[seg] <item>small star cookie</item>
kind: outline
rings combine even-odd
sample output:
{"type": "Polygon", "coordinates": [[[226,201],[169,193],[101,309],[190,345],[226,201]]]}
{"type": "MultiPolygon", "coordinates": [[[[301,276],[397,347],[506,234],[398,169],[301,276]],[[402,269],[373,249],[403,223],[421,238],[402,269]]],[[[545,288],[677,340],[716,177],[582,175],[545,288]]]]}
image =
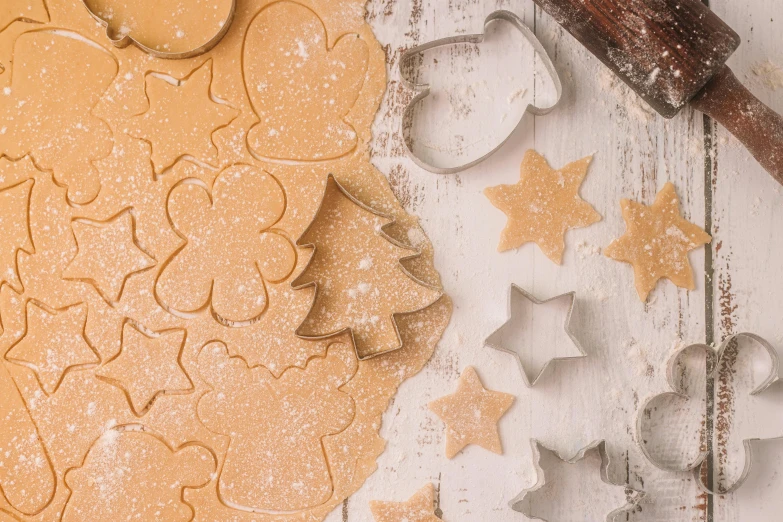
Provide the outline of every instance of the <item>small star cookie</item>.
{"type": "Polygon", "coordinates": [[[447,458],[452,458],[470,443],[475,444],[498,454],[502,454],[502,447],[497,427],[498,421],[510,407],[514,400],[513,395],[495,391],[485,390],[474,368],[468,367],[462,372],[456,392],[429,403],[429,409],[441,418],[447,426],[446,451],[447,458]]]}
{"type": "Polygon", "coordinates": [[[579,190],[593,156],[573,162],[558,170],[552,169],[544,157],[534,150],[527,150],[520,168],[520,179],[515,185],[500,185],[486,188],[484,193],[491,203],[507,215],[508,221],[502,233],[498,248],[500,252],[517,248],[528,242],[535,242],[545,255],[557,264],[561,264],[565,245],[565,234],[569,229],[586,227],[601,220],[600,214],[579,196],[579,190]]]}
{"type": "Polygon", "coordinates": [[[370,501],[370,510],[376,522],[440,522],[443,520],[436,516],[434,510],[434,489],[433,484],[429,483],[417,492],[408,500],[404,502],[370,501]]]}
{"type": "Polygon", "coordinates": [[[688,252],[710,242],[712,238],[700,228],[684,219],[680,214],[679,203],[673,183],[666,183],[662,190],[658,193],[653,204],[648,206],[626,199],[621,200],[622,215],[626,223],[626,233],[605,248],[604,253],[609,258],[632,264],[634,269],[636,290],[642,302],[645,302],[650,292],[660,278],[669,278],[676,286],[691,290],[695,288],[692,268],[688,259],[688,252]]]}

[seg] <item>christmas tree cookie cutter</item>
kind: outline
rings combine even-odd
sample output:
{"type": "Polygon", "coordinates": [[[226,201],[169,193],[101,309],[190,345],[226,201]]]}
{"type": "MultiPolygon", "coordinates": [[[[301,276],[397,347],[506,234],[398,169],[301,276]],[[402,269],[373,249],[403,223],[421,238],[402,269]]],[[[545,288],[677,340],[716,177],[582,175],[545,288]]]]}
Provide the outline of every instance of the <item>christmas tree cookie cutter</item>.
{"type": "Polygon", "coordinates": [[[549,483],[541,463],[541,456],[542,450],[550,453],[564,463],[573,465],[582,460],[590,453],[597,451],[601,461],[600,474],[601,481],[610,486],[625,487],[626,505],[613,510],[607,514],[605,520],[611,522],[621,513],[626,513],[635,508],[645,496],[644,491],[633,489],[628,483],[620,484],[611,481],[608,474],[611,463],[606,447],[606,440],[600,440],[594,441],[577,452],[575,456],[569,459],[562,458],[558,453],[544,445],[536,439],[531,439],[533,459],[537,474],[537,481],[535,485],[524,490],[509,502],[509,506],[515,511],[519,512],[529,518],[546,522],[550,522],[534,513],[534,495],[549,483]]]}
{"type": "Polygon", "coordinates": [[[487,27],[492,23],[500,20],[511,23],[532,46],[536,55],[540,58],[544,67],[552,80],[556,98],[551,105],[540,107],[532,103],[528,104],[524,112],[539,116],[549,114],[556,106],[562,97],[563,88],[560,77],[549,55],[535,34],[527,26],[519,16],[507,10],[498,10],[489,14],[484,21],[484,33],[459,35],[440,39],[410,48],[401,55],[399,68],[402,81],[407,87],[416,93],[404,109],[400,123],[400,130],[406,153],[417,166],[437,174],[451,174],[460,172],[481,163],[501,148],[521,124],[522,116],[515,127],[490,151],[478,158],[456,166],[439,166],[428,162],[413,150],[410,128],[406,124],[410,119],[415,108],[420,101],[430,95],[430,84],[416,82],[415,74],[418,68],[413,63],[426,51],[439,47],[463,43],[480,44],[486,39],[487,27]]]}
{"type": "Polygon", "coordinates": [[[421,280],[414,276],[403,267],[402,262],[419,257],[421,252],[409,246],[399,242],[386,233],[385,229],[394,225],[395,221],[391,216],[377,211],[368,206],[356,198],[339,183],[333,174],[329,173],[327,177],[326,184],[321,200],[312,220],[296,242],[297,247],[310,249],[312,254],[306,265],[291,283],[291,287],[295,290],[314,288],[313,300],[306,316],[295,332],[299,338],[311,340],[322,340],[348,333],[359,361],[363,361],[378,356],[398,350],[404,346],[396,317],[414,314],[427,308],[440,298],[443,294],[441,288],[421,280]],[[399,269],[416,284],[434,293],[435,299],[423,306],[403,312],[392,312],[388,318],[393,328],[397,344],[389,349],[366,352],[357,341],[357,336],[353,327],[348,326],[322,334],[306,334],[304,328],[307,320],[312,314],[315,309],[319,291],[319,283],[315,281],[302,282],[303,277],[312,266],[318,252],[317,247],[312,241],[304,240],[315,225],[318,217],[326,207],[327,198],[331,190],[335,190],[353,204],[364,211],[388,221],[375,232],[393,246],[411,253],[398,259],[399,269]]]}
{"type": "Polygon", "coordinates": [[[148,6],[139,6],[138,0],[80,0],[92,17],[106,29],[106,35],[115,47],[124,48],[132,44],[144,52],[153,56],[166,59],[184,59],[204,54],[218,44],[228,31],[232,23],[236,9],[236,0],[203,0],[199,3],[188,0],[170,0],[163,2],[155,0],[148,6]],[[191,34],[207,27],[195,27],[198,23],[207,24],[207,16],[198,16],[201,12],[194,3],[206,8],[214,8],[215,14],[222,13],[217,22],[216,27],[208,28],[215,33],[204,39],[199,39],[174,51],[165,50],[171,44],[153,45],[152,29],[145,27],[141,30],[142,36],[133,36],[133,29],[138,30],[138,25],[157,24],[159,29],[176,30],[169,38],[190,42],[191,34]],[[170,9],[173,20],[163,20],[166,8],[170,9]],[[144,18],[140,20],[134,19],[134,11],[138,11],[137,15],[144,18]]]}

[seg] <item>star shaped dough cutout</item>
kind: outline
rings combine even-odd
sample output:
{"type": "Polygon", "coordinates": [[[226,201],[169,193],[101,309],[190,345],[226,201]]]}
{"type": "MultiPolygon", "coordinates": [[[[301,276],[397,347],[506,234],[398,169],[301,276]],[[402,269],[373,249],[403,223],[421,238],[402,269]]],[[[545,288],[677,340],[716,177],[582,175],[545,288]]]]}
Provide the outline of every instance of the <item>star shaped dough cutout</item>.
{"type": "Polygon", "coordinates": [[[669,278],[676,286],[691,290],[695,288],[693,273],[688,257],[688,252],[710,242],[712,237],[700,228],[684,219],[680,214],[679,201],[673,184],[668,181],[657,195],[653,204],[648,206],[626,199],[620,201],[623,217],[626,224],[626,233],[603,250],[607,257],[633,265],[636,290],[641,301],[645,302],[650,292],[661,278],[669,278]]]}
{"type": "Polygon", "coordinates": [[[601,220],[600,214],[579,196],[579,190],[587,172],[592,156],[573,162],[558,170],[552,169],[544,157],[534,150],[527,150],[521,164],[519,181],[513,185],[500,185],[486,188],[484,193],[493,205],[506,214],[508,219],[498,246],[500,252],[517,248],[528,242],[535,242],[545,255],[555,263],[561,264],[565,246],[565,234],[569,229],[586,227],[601,220]]]}
{"type": "Polygon", "coordinates": [[[193,384],[181,364],[181,357],[185,342],[185,330],[177,329],[155,332],[150,336],[129,322],[123,325],[122,342],[120,352],[96,371],[96,377],[124,391],[135,414],[140,417],[147,413],[159,395],[166,394],[185,394],[194,391],[193,384]]]}
{"type": "Polygon", "coordinates": [[[429,403],[429,409],[441,418],[446,425],[446,457],[451,459],[469,444],[476,444],[497,454],[502,454],[502,447],[496,424],[515,400],[513,395],[485,389],[474,368],[468,366],[461,375],[456,392],[429,403]]]}
{"type": "Polygon", "coordinates": [[[230,124],[240,112],[224,103],[217,103],[211,96],[212,70],[211,59],[186,77],[173,83],[154,74],[148,73],[145,77],[145,91],[149,101],[149,109],[144,113],[135,117],[130,121],[128,132],[133,137],[145,140],[151,144],[152,152],[151,157],[156,175],[160,174],[182,157],[188,155],[209,164],[216,163],[218,152],[212,140],[212,133],[230,124]]]}
{"type": "Polygon", "coordinates": [[[101,296],[110,304],[115,304],[120,300],[125,283],[130,276],[155,266],[156,260],[138,246],[134,232],[134,221],[130,210],[126,210],[105,221],[75,220],[71,223],[77,246],[77,253],[63,272],[62,277],[66,279],[84,281],[93,285],[101,296]]]}
{"type": "Polygon", "coordinates": [[[51,310],[36,301],[30,300],[27,304],[26,332],[23,336],[6,354],[6,360],[28,367],[33,370],[47,395],[54,394],[67,373],[75,369],[91,367],[99,363],[100,358],[97,352],[88,342],[85,337],[85,329],[87,318],[87,303],[81,303],[58,310],[51,310]]]}
{"type": "Polygon", "coordinates": [[[442,519],[435,515],[434,506],[434,489],[433,484],[429,483],[404,502],[374,501],[370,501],[370,510],[374,518],[375,522],[442,522],[442,519]]]}

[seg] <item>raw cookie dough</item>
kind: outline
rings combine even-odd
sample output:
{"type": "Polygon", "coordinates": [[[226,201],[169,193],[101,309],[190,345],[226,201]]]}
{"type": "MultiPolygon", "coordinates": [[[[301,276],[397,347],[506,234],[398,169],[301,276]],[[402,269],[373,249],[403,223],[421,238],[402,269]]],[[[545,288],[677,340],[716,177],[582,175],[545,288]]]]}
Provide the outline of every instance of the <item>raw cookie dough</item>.
{"type": "Polygon", "coordinates": [[[602,219],[593,207],[579,196],[579,189],[586,175],[592,156],[573,162],[558,170],[552,169],[543,156],[532,149],[525,153],[520,169],[520,179],[515,185],[501,185],[487,188],[484,192],[492,204],[507,215],[508,222],[501,234],[498,252],[517,248],[528,242],[535,242],[546,256],[556,263],[561,265],[565,244],[565,234],[569,229],[586,227],[602,219]]]}
{"type": "Polygon", "coordinates": [[[456,392],[429,403],[429,409],[441,418],[446,425],[446,457],[451,459],[469,444],[476,444],[499,455],[503,453],[497,425],[500,419],[511,406],[515,397],[509,394],[485,389],[475,369],[469,366],[465,369],[460,377],[456,392]]]}
{"type": "MultiPolygon", "coordinates": [[[[385,232],[401,243],[415,237],[421,255],[403,264],[435,299],[439,286],[432,249],[414,217],[406,214],[382,175],[368,161],[371,126],[386,83],[384,53],[364,20],[363,0],[303,1],[286,11],[285,27],[312,27],[314,12],[323,28],[320,44],[331,50],[342,36],[366,48],[367,60],[359,92],[347,78],[331,86],[335,93],[351,92],[339,111],[357,135],[338,160],[292,164],[258,160],[247,147],[248,131],[261,122],[248,94],[247,72],[263,77],[269,64],[242,62],[248,28],[271,1],[243,0],[225,37],[203,56],[178,60],[160,59],[133,46],[115,48],[79,0],[46,0],[50,21],[40,25],[16,21],[0,33],[0,50],[14,49],[13,66],[0,75],[1,151],[14,159],[0,158],[0,196],[13,200],[2,220],[12,233],[0,234],[0,323],[0,383],[9,393],[0,400],[15,422],[0,424],[0,445],[22,435],[29,444],[14,444],[14,458],[40,463],[36,468],[1,468],[1,516],[40,522],[56,519],[155,518],[152,504],[164,503],[172,519],[218,522],[322,520],[366,481],[386,443],[379,435],[381,418],[399,385],[424,367],[448,322],[452,304],[444,296],[420,312],[396,317],[402,349],[358,362],[349,334],[327,339],[303,339],[295,333],[313,304],[314,289],[294,290],[289,283],[307,267],[312,251],[292,245],[314,219],[331,172],[357,200],[395,221],[385,232]],[[250,433],[290,434],[284,442],[261,447],[250,433]],[[165,113],[149,96],[151,84],[170,90],[165,113]],[[162,111],[142,139],[133,132],[155,107],[162,111]],[[279,482],[239,481],[235,472],[244,468],[279,482]],[[299,402],[300,393],[329,407],[312,415],[299,402]],[[253,416],[241,410],[242,401],[277,406],[253,416]],[[216,346],[225,365],[204,369],[204,357],[216,346]],[[152,160],[156,142],[167,147],[158,165],[152,160]],[[237,390],[232,387],[239,376],[254,385],[237,390]],[[218,419],[213,404],[235,416],[218,419]],[[111,489],[108,497],[99,495],[102,483],[111,489]],[[195,79],[200,89],[187,90],[195,79]],[[287,416],[294,409],[308,414],[287,416]]],[[[334,114],[329,97],[308,98],[281,87],[278,94],[287,107],[305,102],[321,114],[334,114]]],[[[380,242],[366,245],[373,261],[400,264],[380,242]]],[[[328,278],[346,288],[362,283],[355,272],[328,278]]],[[[302,82],[312,83],[322,68],[301,67],[302,82]]],[[[299,50],[295,40],[283,39],[281,55],[299,50]]]]}
{"type": "Polygon", "coordinates": [[[691,290],[695,288],[693,273],[688,257],[688,252],[710,242],[712,238],[700,228],[684,219],[680,213],[679,204],[674,185],[668,181],[657,195],[653,204],[648,206],[626,199],[621,200],[620,204],[626,225],[626,233],[604,249],[604,254],[610,258],[632,264],[634,269],[636,291],[641,301],[645,302],[650,292],[660,278],[669,278],[676,286],[691,290]]]}
{"type": "Polygon", "coordinates": [[[434,487],[430,482],[404,502],[380,501],[370,501],[370,509],[375,521],[376,522],[441,522],[442,519],[435,515],[434,506],[434,487]]]}

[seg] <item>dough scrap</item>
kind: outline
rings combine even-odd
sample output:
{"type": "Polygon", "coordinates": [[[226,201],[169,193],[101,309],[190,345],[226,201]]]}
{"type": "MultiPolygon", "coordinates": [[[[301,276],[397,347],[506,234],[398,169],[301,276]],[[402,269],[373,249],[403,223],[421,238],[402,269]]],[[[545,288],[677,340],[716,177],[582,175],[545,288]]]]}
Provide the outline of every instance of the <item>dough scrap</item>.
{"type": "Polygon", "coordinates": [[[507,215],[508,221],[502,233],[498,248],[500,252],[517,248],[528,242],[535,242],[545,255],[555,263],[561,264],[565,246],[565,234],[569,229],[585,227],[600,221],[601,217],[594,208],[580,197],[579,189],[586,175],[592,156],[573,162],[558,170],[552,169],[543,156],[531,149],[526,152],[520,167],[520,179],[515,185],[500,185],[486,188],[484,193],[491,203],[507,215]]]}
{"type": "Polygon", "coordinates": [[[434,506],[434,487],[430,482],[417,492],[405,502],[377,501],[370,501],[370,509],[375,521],[376,522],[440,522],[442,519],[435,515],[434,506]]]}
{"type": "Polygon", "coordinates": [[[485,389],[474,368],[469,366],[465,369],[460,377],[456,392],[429,403],[428,408],[441,418],[446,425],[446,457],[451,459],[469,444],[476,444],[497,454],[503,453],[497,426],[500,419],[511,406],[515,398],[513,395],[485,389]]]}
{"type": "MultiPolygon", "coordinates": [[[[87,123],[102,122],[84,133],[91,138],[73,146],[84,166],[74,183],[65,183],[60,169],[41,162],[37,150],[4,151],[17,165],[4,170],[0,190],[32,179],[28,214],[31,249],[16,252],[20,295],[8,284],[0,284],[0,314],[4,330],[0,338],[0,364],[8,373],[37,432],[54,474],[54,495],[44,476],[30,478],[10,468],[5,482],[30,484],[28,511],[46,504],[28,518],[0,494],[0,513],[35,522],[49,522],[68,510],[70,518],[98,521],[110,508],[95,497],[90,481],[106,476],[92,458],[102,454],[95,444],[120,426],[143,424],[144,433],[156,439],[126,445],[132,454],[163,445],[170,454],[176,448],[202,446],[214,455],[215,471],[225,466],[231,448],[231,466],[257,465],[253,456],[235,452],[229,435],[207,429],[199,415],[199,398],[212,390],[200,373],[198,354],[206,344],[222,342],[229,356],[242,358],[252,373],[266,371],[282,383],[303,371],[302,387],[334,392],[335,384],[314,368],[332,353],[331,344],[346,345],[341,350],[356,358],[349,334],[326,339],[303,339],[294,333],[311,308],[313,291],[291,289],[290,281],[308,265],[309,251],[294,249],[288,239],[301,236],[317,211],[330,171],[362,201],[390,216],[396,224],[387,231],[395,238],[414,238],[422,255],[404,264],[417,279],[438,288],[432,248],[414,216],[405,213],[382,174],[371,165],[368,154],[372,123],[386,85],[384,53],[365,22],[362,0],[301,0],[300,4],[318,13],[329,49],[345,34],[363,44],[368,56],[359,93],[342,109],[357,138],[353,149],[330,162],[299,163],[262,161],[247,148],[247,132],[260,121],[248,98],[242,62],[247,30],[268,1],[246,0],[237,7],[233,24],[219,44],[201,57],[167,61],[140,51],[136,46],[96,48],[92,43],[106,42],[105,30],[77,0],[47,0],[51,21],[42,25],[15,23],[0,33],[0,55],[24,47],[25,40],[73,44],[72,55],[79,58],[55,62],[59,66],[78,64],[73,78],[81,79],[90,72],[97,77],[62,85],[41,84],[59,96],[72,96],[82,109],[73,113],[87,123]],[[214,115],[195,133],[210,140],[216,151],[206,162],[179,149],[172,165],[157,172],[152,160],[155,143],[129,135],[138,116],[150,111],[146,80],[183,79],[195,70],[204,75],[211,66],[211,82],[182,102],[186,108],[208,109],[214,99],[237,112],[228,123],[214,115]],[[106,223],[125,212],[132,216],[135,243],[158,263],[127,278],[117,302],[108,302],[87,279],[62,277],[81,248],[73,234],[73,222],[106,223]],[[47,392],[32,365],[6,355],[28,339],[27,302],[42,303],[51,313],[80,306],[87,310],[82,334],[96,352],[82,353],[90,363],[67,368],[54,393],[47,392]],[[223,237],[243,236],[245,248],[233,250],[228,242],[219,245],[229,265],[261,267],[267,305],[263,312],[219,315],[213,312],[242,300],[243,289],[226,278],[224,298],[213,293],[201,308],[177,310],[167,305],[201,300],[198,285],[226,274],[207,260],[209,247],[185,260],[186,250],[205,246],[205,218],[216,215],[223,183],[236,172],[253,172],[246,180],[265,178],[260,192],[254,183],[241,183],[229,199],[224,222],[209,223],[208,230],[229,230],[223,237]],[[140,366],[122,382],[155,383],[139,395],[137,412],[124,389],[98,376],[123,357],[123,330],[130,322],[147,335],[185,329],[180,365],[192,382],[192,393],[181,383],[158,385],[164,379],[156,371],[147,382],[140,366]],[[185,267],[171,293],[160,292],[165,277],[179,258],[185,267]],[[112,55],[111,79],[95,74],[104,56],[112,55]],[[77,205],[75,185],[86,186],[94,192],[77,205]],[[276,251],[279,242],[256,244],[266,235],[282,237],[288,245],[276,251]],[[248,217],[264,221],[253,232],[248,217]],[[154,400],[145,404],[144,395],[154,392],[154,400]],[[200,203],[187,209],[186,201],[200,203]]],[[[296,469],[314,454],[328,463],[329,483],[321,473],[302,480],[302,493],[292,511],[253,512],[239,509],[218,496],[218,472],[204,485],[171,488],[172,518],[211,522],[281,522],[287,520],[323,520],[372,475],[386,442],[379,436],[380,420],[399,384],[418,372],[430,357],[451,315],[451,301],[445,296],[420,312],[396,317],[403,348],[357,364],[356,372],[336,391],[351,400],[354,412],[346,427],[295,449],[288,447],[277,457],[296,469]]],[[[149,503],[132,504],[135,492],[118,483],[126,493],[111,508],[113,514],[147,519],[149,503]]],[[[149,461],[134,458],[120,463],[131,477],[150,478],[149,461]]],[[[7,70],[0,77],[0,101],[13,86],[18,71],[7,70]]],[[[45,112],[24,113],[45,122],[61,119],[60,108],[52,106],[45,112]]],[[[41,63],[12,62],[17,67],[51,71],[48,56],[38,53],[41,63]]],[[[156,125],[161,136],[183,132],[171,118],[156,125]]],[[[131,244],[126,241],[106,242],[103,255],[115,256],[131,244]]],[[[17,447],[22,457],[39,462],[34,445],[17,447]]],[[[295,107],[294,94],[284,89],[279,92],[282,102],[295,107]]],[[[38,96],[37,72],[26,95],[38,96]]],[[[0,235],[0,251],[8,250],[7,236],[0,235]]],[[[338,91],[353,89],[341,81],[338,91]]],[[[385,252],[373,246],[372,257],[385,252]]],[[[301,23],[299,15],[285,26],[301,23]]]]}
{"type": "Polygon", "coordinates": [[[123,47],[133,43],[142,50],[151,54],[168,58],[183,58],[204,53],[216,44],[229,28],[237,0],[83,0],[85,6],[94,17],[106,26],[106,34],[115,46],[123,47]]]}
{"type": "Polygon", "coordinates": [[[679,287],[693,290],[695,286],[693,271],[688,258],[688,252],[710,242],[712,238],[700,228],[684,219],[680,213],[679,202],[674,185],[668,181],[657,195],[652,205],[648,206],[626,199],[621,200],[620,204],[627,231],[603,250],[607,257],[633,265],[636,290],[641,301],[645,302],[649,294],[660,279],[667,278],[679,287]]]}

